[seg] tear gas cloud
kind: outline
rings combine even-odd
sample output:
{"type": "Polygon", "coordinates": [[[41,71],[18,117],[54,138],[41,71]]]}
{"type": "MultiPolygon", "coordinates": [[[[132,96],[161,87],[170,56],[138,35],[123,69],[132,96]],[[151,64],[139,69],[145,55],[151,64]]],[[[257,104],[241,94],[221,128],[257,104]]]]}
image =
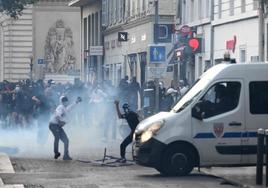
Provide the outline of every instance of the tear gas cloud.
{"type": "MultiPolygon", "coordinates": [[[[92,152],[97,151],[103,152],[104,148],[115,151],[119,157],[119,148],[121,140],[130,132],[126,120],[118,120],[114,104],[113,99],[102,101],[95,103],[90,102],[88,96],[82,96],[83,101],[75,106],[75,107],[68,115],[68,123],[63,127],[69,139],[69,146],[70,156],[77,157],[92,155],[92,152]]],[[[39,118],[31,120],[31,124],[24,128],[15,128],[5,127],[5,122],[1,120],[0,129],[0,152],[5,152],[14,157],[41,158],[50,158],[54,157],[53,148],[54,137],[48,127],[49,122],[49,118],[41,118],[41,114],[39,118]]],[[[68,96],[70,103],[74,102],[77,96],[81,96],[81,93],[77,92],[68,96]]],[[[63,144],[60,140],[59,150],[63,155],[63,144]]]]}

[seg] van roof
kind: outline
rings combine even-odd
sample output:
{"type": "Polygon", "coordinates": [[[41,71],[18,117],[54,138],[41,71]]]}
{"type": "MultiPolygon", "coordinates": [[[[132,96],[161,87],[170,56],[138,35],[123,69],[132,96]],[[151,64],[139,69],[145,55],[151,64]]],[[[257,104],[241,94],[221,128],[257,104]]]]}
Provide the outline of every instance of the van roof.
{"type": "Polygon", "coordinates": [[[226,63],[222,63],[217,65],[216,65],[207,70],[200,78],[211,79],[216,79],[227,78],[231,79],[238,78],[244,78],[260,80],[263,79],[268,80],[268,63],[262,63],[234,64],[226,63]]]}

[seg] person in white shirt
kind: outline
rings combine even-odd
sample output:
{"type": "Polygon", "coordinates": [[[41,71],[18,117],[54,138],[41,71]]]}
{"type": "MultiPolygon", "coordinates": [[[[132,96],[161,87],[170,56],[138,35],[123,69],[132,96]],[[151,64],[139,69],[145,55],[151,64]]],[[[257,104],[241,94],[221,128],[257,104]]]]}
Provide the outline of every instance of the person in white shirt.
{"type": "Polygon", "coordinates": [[[64,153],[63,160],[72,160],[72,159],[69,155],[69,150],[68,152],[69,144],[69,140],[63,128],[67,121],[68,112],[77,104],[83,100],[79,97],[78,97],[75,103],[70,105],[67,104],[69,104],[68,99],[66,96],[62,96],[61,98],[60,96],[60,103],[61,103],[56,109],[49,122],[49,128],[51,131],[54,137],[54,158],[57,159],[59,158],[61,154],[60,153],[58,150],[59,140],[61,140],[64,144],[64,153]]]}

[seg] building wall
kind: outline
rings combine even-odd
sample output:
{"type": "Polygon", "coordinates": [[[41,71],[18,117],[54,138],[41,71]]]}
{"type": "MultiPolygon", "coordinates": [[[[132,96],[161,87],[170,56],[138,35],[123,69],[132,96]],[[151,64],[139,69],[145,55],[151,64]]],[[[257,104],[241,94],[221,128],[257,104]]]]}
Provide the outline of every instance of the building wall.
{"type": "Polygon", "coordinates": [[[215,59],[219,59],[223,58],[223,54],[227,51],[226,46],[226,42],[234,39],[234,35],[236,38],[236,42],[235,51],[229,50],[231,55],[231,58],[236,58],[237,62],[241,62],[241,50],[245,50],[246,53],[245,62],[251,62],[251,58],[258,56],[258,20],[255,18],[247,20],[246,20],[233,23],[230,23],[222,25],[215,27],[215,40],[214,50],[215,54],[214,57],[215,59]],[[250,25],[250,30],[249,28],[250,25]]]}
{"type": "MultiPolygon", "coordinates": [[[[32,56],[33,58],[33,79],[46,78],[45,65],[38,65],[38,59],[45,59],[45,47],[49,29],[56,24],[57,20],[62,20],[66,28],[70,28],[72,32],[73,46],[73,54],[75,58],[75,62],[74,66],[76,70],[80,69],[81,60],[80,47],[80,8],[71,8],[67,6],[68,0],[62,0],[52,1],[46,0],[41,0],[33,6],[27,6],[22,15],[16,20],[13,19],[3,14],[0,17],[0,76],[1,81],[5,79],[11,81],[15,81],[24,80],[30,78],[30,64],[32,56]]],[[[63,74],[68,75],[64,71],[58,74],[63,74]]],[[[66,40],[63,44],[67,44],[66,40]]]]}
{"type": "Polygon", "coordinates": [[[103,58],[102,56],[94,57],[89,57],[89,53],[85,51],[90,50],[90,46],[102,46],[103,44],[103,40],[101,24],[101,3],[99,0],[98,2],[88,5],[83,6],[81,9],[82,13],[81,12],[82,20],[82,49],[81,53],[83,54],[82,77],[84,81],[93,82],[96,80],[101,81],[103,76],[102,73],[103,65],[103,58]]]}
{"type": "Polygon", "coordinates": [[[33,46],[33,42],[32,44],[33,39],[32,34],[33,36],[32,19],[32,10],[30,6],[24,10],[22,15],[18,20],[14,20],[7,16],[2,14],[0,18],[1,25],[0,32],[1,32],[0,37],[0,69],[1,75],[0,79],[2,80],[17,81],[25,79],[30,78],[30,57],[32,56],[33,46]]]}
{"type": "Polygon", "coordinates": [[[258,2],[253,0],[215,0],[213,10],[213,19],[211,22],[211,0],[180,0],[177,7],[177,11],[180,10],[178,14],[180,15],[181,19],[175,20],[181,22],[177,24],[179,29],[183,25],[187,25],[191,27],[196,27],[197,33],[197,37],[203,37],[203,52],[195,55],[195,78],[197,78],[209,67],[220,62],[223,58],[224,53],[228,51],[231,55],[231,58],[235,58],[238,63],[242,61],[249,62],[256,61],[258,58],[258,14],[257,10],[258,6],[258,2]],[[235,51],[229,50],[227,48],[227,41],[234,40],[234,37],[236,37],[235,51]],[[211,52],[215,58],[211,61],[211,52]],[[213,53],[211,51],[211,47],[213,47],[213,53]],[[212,26],[214,30],[212,34],[212,26]],[[212,42],[213,46],[210,46],[212,42]]]}

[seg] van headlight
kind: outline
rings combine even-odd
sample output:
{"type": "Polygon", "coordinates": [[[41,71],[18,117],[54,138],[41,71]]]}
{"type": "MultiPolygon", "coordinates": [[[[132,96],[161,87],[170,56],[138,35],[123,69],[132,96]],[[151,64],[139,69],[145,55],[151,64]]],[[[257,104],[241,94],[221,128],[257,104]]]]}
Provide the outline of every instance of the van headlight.
{"type": "Polygon", "coordinates": [[[141,138],[141,143],[143,143],[147,141],[153,137],[162,127],[164,125],[164,121],[158,121],[153,123],[142,133],[141,138]]]}

